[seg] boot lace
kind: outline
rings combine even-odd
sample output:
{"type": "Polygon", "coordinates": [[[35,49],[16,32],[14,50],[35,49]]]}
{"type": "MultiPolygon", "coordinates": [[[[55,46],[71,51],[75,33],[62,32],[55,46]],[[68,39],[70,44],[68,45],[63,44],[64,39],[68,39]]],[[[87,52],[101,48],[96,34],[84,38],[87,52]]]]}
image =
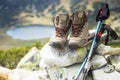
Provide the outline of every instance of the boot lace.
{"type": "MultiPolygon", "coordinates": [[[[85,22],[87,22],[86,16],[84,14],[81,19],[81,24],[74,24],[74,22],[71,24],[73,24],[72,27],[72,36],[77,37],[81,35],[79,34],[81,34],[85,24],[85,22]]],[[[72,16],[73,16],[73,15],[72,14],[72,16]]]]}
{"type": "Polygon", "coordinates": [[[72,27],[72,36],[77,37],[82,33],[83,26],[77,26],[75,27],[76,26],[72,27]]]}
{"type": "Polygon", "coordinates": [[[67,29],[57,28],[56,29],[56,36],[61,37],[65,37],[66,33],[67,33],[67,29]]]}

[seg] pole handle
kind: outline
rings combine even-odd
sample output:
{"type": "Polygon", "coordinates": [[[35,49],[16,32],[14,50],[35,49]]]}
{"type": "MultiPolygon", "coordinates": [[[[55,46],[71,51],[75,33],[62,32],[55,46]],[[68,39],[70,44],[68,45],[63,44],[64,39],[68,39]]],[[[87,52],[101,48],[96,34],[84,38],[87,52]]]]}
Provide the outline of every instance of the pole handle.
{"type": "Polygon", "coordinates": [[[96,21],[98,21],[96,22],[108,19],[110,15],[109,5],[106,3],[102,3],[102,6],[100,10],[99,8],[99,11],[96,17],[96,21]]]}

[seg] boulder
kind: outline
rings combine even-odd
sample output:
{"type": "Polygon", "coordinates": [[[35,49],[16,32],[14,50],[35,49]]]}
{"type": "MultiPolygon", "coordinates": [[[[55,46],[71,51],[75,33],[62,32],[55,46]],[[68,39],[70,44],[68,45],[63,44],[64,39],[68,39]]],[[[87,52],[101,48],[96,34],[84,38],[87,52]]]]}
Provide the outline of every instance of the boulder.
{"type": "MultiPolygon", "coordinates": [[[[85,57],[86,56],[81,53],[87,54],[86,53],[86,49],[84,48],[82,48],[76,50],[70,50],[69,48],[65,47],[66,48],[61,50],[50,46],[49,46],[48,42],[41,50],[40,53],[41,58],[40,67],[46,68],[47,73],[48,72],[51,79],[54,80],[58,79],[59,80],[72,80],[72,78],[77,72],[80,66],[80,64],[84,59],[85,57]],[[76,59],[79,57],[80,57],[80,59],[76,59]],[[78,52],[77,50],[78,50],[80,51],[78,52]],[[74,64],[77,63],[79,64],[74,64]]],[[[112,67],[112,72],[111,69],[107,67],[109,65],[106,65],[107,63],[107,61],[103,55],[107,55],[110,54],[112,48],[112,50],[113,50],[111,54],[117,55],[115,54],[118,54],[114,52],[119,52],[119,48],[113,48],[109,46],[106,46],[102,44],[100,44],[97,49],[97,52],[99,52],[99,56],[98,54],[95,54],[92,58],[90,62],[91,64],[91,66],[93,70],[93,76],[94,80],[100,80],[96,78],[99,74],[97,71],[98,70],[100,70],[100,74],[102,74],[103,72],[103,74],[107,75],[109,71],[109,73],[113,76],[110,78],[116,79],[115,76],[115,75],[119,75],[119,73],[118,72],[114,72],[114,67],[112,67]],[[105,68],[105,64],[106,66],[105,68]],[[107,69],[105,69],[106,67],[107,69]],[[102,72],[101,71],[102,68],[102,72]]],[[[104,76],[103,80],[109,80],[108,76],[106,77],[104,76]]],[[[91,76],[89,76],[89,79],[93,80],[91,76]]],[[[101,79],[100,76],[99,78],[101,79]]]]}
{"type": "Polygon", "coordinates": [[[112,55],[108,57],[108,59],[114,67],[115,67],[116,71],[120,72],[120,54],[116,54],[118,55],[112,55]]]}
{"type": "Polygon", "coordinates": [[[81,48],[72,50],[67,47],[69,46],[67,46],[63,49],[61,49],[55,48],[49,45],[49,43],[48,43],[41,49],[40,54],[41,59],[40,66],[42,67],[46,67],[44,66],[51,67],[64,67],[69,66],[76,63],[81,62],[83,61],[85,57],[87,52],[86,48],[81,48]]]}
{"type": "Polygon", "coordinates": [[[106,57],[104,57],[101,55],[95,54],[97,55],[94,55],[90,62],[91,62],[91,69],[97,69],[102,67],[107,64],[107,62],[105,58],[106,57]]]}
{"type": "Polygon", "coordinates": [[[7,73],[11,72],[11,70],[7,68],[0,66],[0,73],[7,73]]]}
{"type": "Polygon", "coordinates": [[[107,46],[103,44],[100,44],[97,49],[96,51],[100,54],[103,55],[111,55],[120,54],[120,48],[114,48],[110,46],[107,46]]]}
{"type": "Polygon", "coordinates": [[[104,69],[104,67],[99,69],[93,70],[92,74],[93,72],[93,76],[94,80],[120,80],[120,73],[116,71],[114,71],[110,73],[105,73],[103,69],[104,69]]]}
{"type": "MultiPolygon", "coordinates": [[[[62,50],[49,46],[48,43],[40,50],[42,51],[40,51],[34,47],[25,55],[26,56],[22,58],[18,65],[16,69],[11,71],[9,78],[11,80],[27,80],[35,78],[33,79],[35,80],[39,80],[39,76],[40,78],[40,80],[45,79],[45,80],[49,79],[54,80],[63,80],[65,79],[72,80],[72,79],[76,74],[80,66],[80,64],[84,59],[86,55],[86,48],[82,48],[74,50],[71,50],[68,48],[62,50]],[[40,66],[39,70],[37,68],[36,70],[36,65],[32,65],[34,64],[34,59],[38,62],[40,61],[40,66]],[[35,77],[36,71],[37,73],[39,72],[39,75],[36,75],[35,77]],[[35,56],[41,56],[39,57],[35,58],[37,57],[35,56]],[[31,67],[31,68],[29,67],[30,65],[31,67]],[[28,63],[29,61],[29,65],[28,63]],[[17,77],[14,77],[15,76],[17,77]]],[[[105,65],[106,63],[106,61],[104,57],[100,55],[95,55],[91,61],[92,68],[94,69],[99,68],[105,65]]],[[[92,78],[90,75],[88,80],[92,79],[92,78]]],[[[35,64],[39,65],[38,64],[38,63],[35,64]]]]}
{"type": "Polygon", "coordinates": [[[22,69],[20,68],[24,69],[22,68],[30,70],[34,70],[39,68],[40,56],[40,51],[35,47],[33,47],[20,61],[17,66],[16,69],[22,69]]]}
{"type": "MultiPolygon", "coordinates": [[[[60,68],[48,68],[47,70],[49,74],[51,80],[73,80],[73,79],[77,73],[79,69],[80,65],[81,64],[75,64],[73,65],[68,67],[60,68]]],[[[92,76],[87,76],[90,78],[85,80],[92,80],[92,76]]],[[[77,80],[80,80],[80,76],[79,79],[77,80]]]]}
{"type": "Polygon", "coordinates": [[[114,66],[108,63],[103,69],[105,73],[110,73],[114,71],[115,70],[114,66]]]}
{"type": "Polygon", "coordinates": [[[9,73],[9,75],[8,80],[51,80],[47,77],[47,73],[43,70],[37,71],[32,71],[24,69],[15,69],[10,72],[12,73],[9,73]]]}

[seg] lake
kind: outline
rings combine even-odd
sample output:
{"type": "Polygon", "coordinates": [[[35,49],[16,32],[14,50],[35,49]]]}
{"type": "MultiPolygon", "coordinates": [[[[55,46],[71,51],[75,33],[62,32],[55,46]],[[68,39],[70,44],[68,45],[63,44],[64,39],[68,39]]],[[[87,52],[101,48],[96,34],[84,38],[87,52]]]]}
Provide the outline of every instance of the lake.
{"type": "Polygon", "coordinates": [[[54,33],[54,27],[50,26],[27,26],[25,27],[18,27],[11,29],[7,30],[6,34],[7,32],[7,36],[8,35],[15,39],[26,40],[31,40],[43,38],[47,38],[51,37],[54,33]]]}

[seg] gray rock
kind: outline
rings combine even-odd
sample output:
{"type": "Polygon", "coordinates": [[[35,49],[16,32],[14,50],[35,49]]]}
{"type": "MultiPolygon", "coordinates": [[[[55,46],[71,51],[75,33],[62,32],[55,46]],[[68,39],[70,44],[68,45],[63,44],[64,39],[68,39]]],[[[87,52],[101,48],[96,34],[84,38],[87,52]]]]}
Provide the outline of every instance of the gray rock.
{"type": "Polygon", "coordinates": [[[103,44],[100,44],[97,49],[96,51],[100,54],[103,55],[111,55],[120,54],[120,48],[114,48],[110,46],[107,46],[103,44]]]}
{"type": "MultiPolygon", "coordinates": [[[[49,73],[50,77],[51,80],[73,80],[73,79],[77,73],[80,67],[80,64],[74,64],[74,65],[64,68],[51,68],[47,69],[48,73],[49,73]]],[[[85,80],[93,80],[91,79],[92,77],[92,76],[87,76],[89,77],[85,80]]],[[[80,80],[81,76],[79,76],[78,80],[80,80]]]]}
{"type": "Polygon", "coordinates": [[[115,66],[116,71],[120,72],[120,54],[116,55],[112,55],[108,57],[108,59],[111,63],[114,67],[115,66]]]}
{"type": "MultiPolygon", "coordinates": [[[[76,64],[74,64],[70,66],[61,68],[54,67],[50,68],[52,67],[48,68],[46,68],[46,72],[47,71],[49,75],[51,80],[73,80],[73,78],[77,73],[80,67],[80,63],[76,64]]],[[[107,62],[103,56],[99,55],[95,55],[91,61],[91,65],[94,66],[92,68],[94,69],[99,68],[105,65],[107,62]]],[[[86,80],[93,80],[92,77],[93,76],[88,75],[86,80]]],[[[80,80],[81,76],[80,75],[79,80],[80,80]]]]}
{"type": "Polygon", "coordinates": [[[114,71],[111,73],[105,73],[103,69],[105,68],[101,68],[101,69],[94,70],[93,72],[93,76],[94,80],[120,80],[120,73],[116,72],[118,71],[114,71]]]}
{"type": "Polygon", "coordinates": [[[11,72],[11,70],[7,68],[0,66],[0,73],[7,73],[11,72]]]}
{"type": "Polygon", "coordinates": [[[24,68],[25,69],[34,70],[39,68],[40,56],[40,51],[35,47],[33,47],[20,61],[17,66],[16,69],[23,69],[24,68]]]}
{"type": "Polygon", "coordinates": [[[102,67],[107,64],[107,62],[105,58],[106,57],[104,57],[100,55],[96,55],[92,57],[94,58],[91,59],[91,68],[93,69],[97,69],[102,67]]]}
{"type": "Polygon", "coordinates": [[[44,71],[43,70],[39,71],[33,71],[20,69],[14,69],[16,70],[12,70],[11,74],[10,72],[9,75],[8,80],[51,80],[47,77],[47,73],[44,71]]]}
{"type": "Polygon", "coordinates": [[[48,67],[62,67],[69,66],[76,63],[81,62],[83,61],[86,55],[87,51],[85,48],[81,48],[73,50],[69,49],[67,46],[63,49],[58,49],[51,46],[47,43],[41,50],[40,53],[41,60],[40,65],[42,67],[48,66],[46,67],[50,66],[48,67]]]}
{"type": "Polygon", "coordinates": [[[114,71],[115,69],[113,65],[109,64],[107,64],[103,69],[105,73],[110,73],[114,71]]]}

